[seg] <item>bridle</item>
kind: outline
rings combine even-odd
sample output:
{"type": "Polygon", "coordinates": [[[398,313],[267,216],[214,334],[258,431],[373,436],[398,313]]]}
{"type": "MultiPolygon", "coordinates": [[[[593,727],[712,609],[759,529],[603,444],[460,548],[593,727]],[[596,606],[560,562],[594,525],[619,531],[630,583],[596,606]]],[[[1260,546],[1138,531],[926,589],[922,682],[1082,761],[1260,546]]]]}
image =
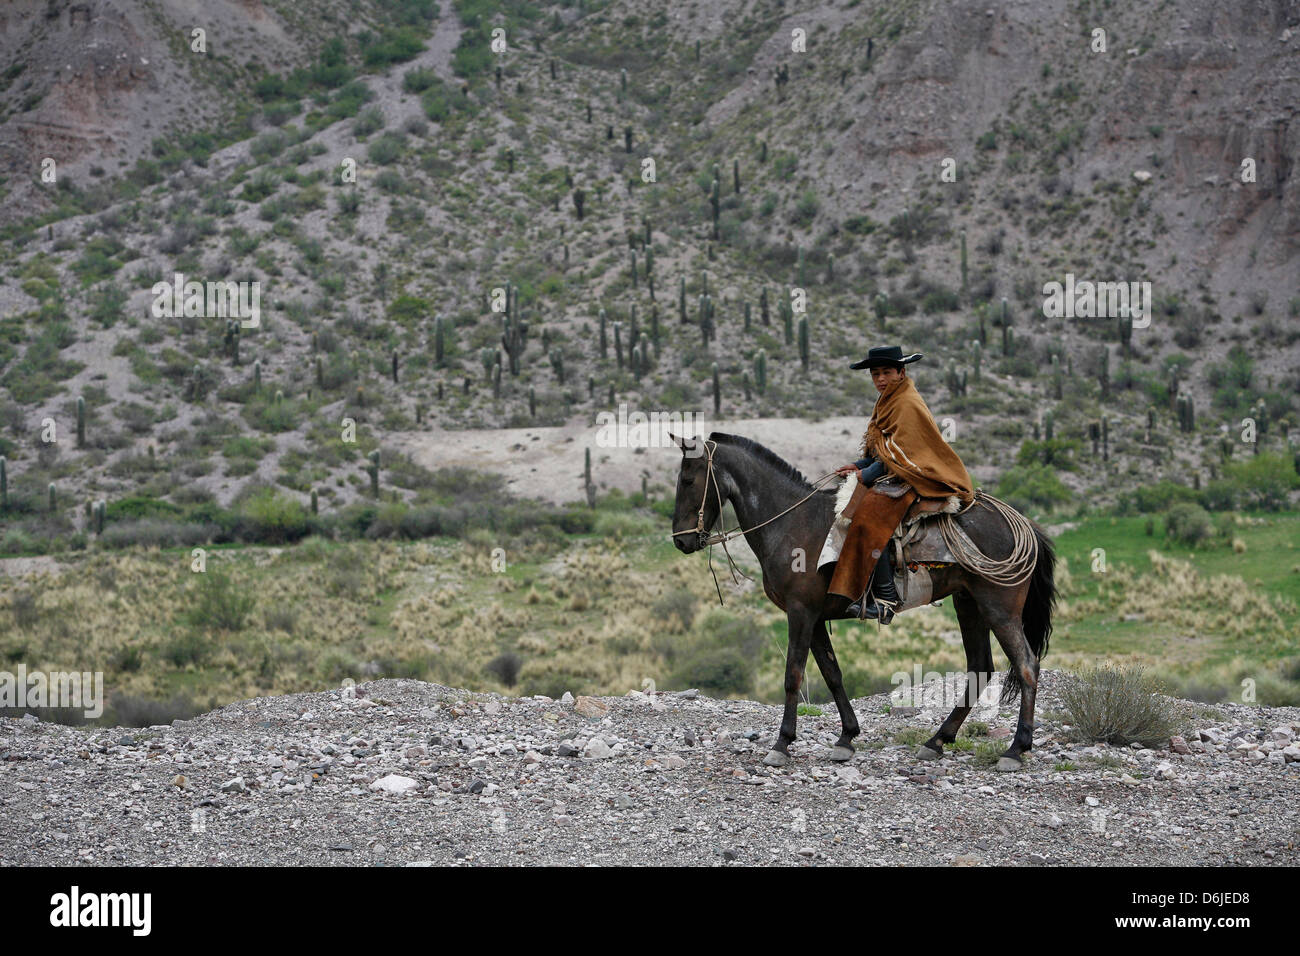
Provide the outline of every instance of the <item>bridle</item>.
{"type": "Polygon", "coordinates": [[[738,574],[748,580],[754,580],[739,569],[726,546],[727,542],[737,536],[756,530],[788,513],[811,498],[820,490],[821,484],[829,478],[838,477],[836,472],[827,473],[813,482],[813,490],[787,509],[748,529],[735,528],[730,531],[708,535],[705,528],[704,515],[710,485],[714,488],[720,520],[724,502],[716,479],[713,454],[718,442],[713,441],[710,448],[710,439],[702,439],[706,457],[705,489],[697,515],[696,527],[672,533],[673,537],[684,534],[696,534],[700,539],[700,547],[709,547],[709,567],[715,583],[721,605],[725,606],[712,563],[711,547],[715,544],[721,544],[728,561],[734,583],[739,584],[738,574]]]}

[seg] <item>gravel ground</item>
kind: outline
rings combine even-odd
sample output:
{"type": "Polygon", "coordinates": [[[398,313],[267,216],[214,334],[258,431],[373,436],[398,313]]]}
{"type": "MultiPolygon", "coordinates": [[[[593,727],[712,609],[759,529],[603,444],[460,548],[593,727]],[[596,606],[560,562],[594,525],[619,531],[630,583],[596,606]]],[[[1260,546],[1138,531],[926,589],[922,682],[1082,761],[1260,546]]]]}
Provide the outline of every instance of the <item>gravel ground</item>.
{"type": "MultiPolygon", "coordinates": [[[[1034,754],[1022,772],[1002,775],[950,749],[941,761],[922,762],[894,736],[913,728],[931,734],[944,707],[898,708],[886,714],[886,695],[853,701],[864,730],[853,762],[841,766],[826,759],[839,728],[836,713],[801,718],[790,766],[773,770],[760,764],[779,722],[779,708],[753,702],[714,700],[690,692],[605,698],[502,698],[408,680],[382,680],[325,692],[243,701],[188,721],[150,728],[81,728],[8,718],[0,720],[0,865],[466,865],[609,864],[1296,865],[1300,792],[1300,709],[1225,705],[1201,710],[1200,732],[1159,751],[1069,743],[1063,727],[1050,721],[1056,672],[1044,671],[1034,754]]],[[[1013,713],[989,706],[986,721],[994,739],[1012,729],[1013,713]]]]}

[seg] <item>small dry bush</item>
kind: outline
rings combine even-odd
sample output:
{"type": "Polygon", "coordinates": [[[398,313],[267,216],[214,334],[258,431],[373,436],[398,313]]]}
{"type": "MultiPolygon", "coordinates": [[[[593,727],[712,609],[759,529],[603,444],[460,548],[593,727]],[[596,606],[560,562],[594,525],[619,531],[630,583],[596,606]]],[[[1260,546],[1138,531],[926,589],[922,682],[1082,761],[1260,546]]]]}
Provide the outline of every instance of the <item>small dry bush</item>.
{"type": "Polygon", "coordinates": [[[1137,742],[1148,747],[1166,745],[1181,723],[1175,701],[1161,694],[1141,665],[1119,666],[1106,665],[1078,673],[1064,675],[1060,695],[1063,704],[1068,711],[1076,734],[1089,740],[1121,745],[1137,742]]]}

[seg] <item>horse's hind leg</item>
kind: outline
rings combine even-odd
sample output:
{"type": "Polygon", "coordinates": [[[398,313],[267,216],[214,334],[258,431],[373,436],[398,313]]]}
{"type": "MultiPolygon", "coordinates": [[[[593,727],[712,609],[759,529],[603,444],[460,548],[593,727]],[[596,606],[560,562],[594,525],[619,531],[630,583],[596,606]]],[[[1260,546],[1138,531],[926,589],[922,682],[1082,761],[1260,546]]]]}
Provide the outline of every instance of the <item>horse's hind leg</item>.
{"type": "Polygon", "coordinates": [[[1003,771],[1017,770],[1023,766],[1022,753],[1031,749],[1039,662],[1037,656],[1031,649],[1026,638],[1019,613],[1013,615],[1004,613],[996,616],[992,622],[993,631],[1011,664],[1003,699],[1007,700],[1007,691],[1013,693],[1019,688],[1021,699],[1017,728],[1009,748],[998,760],[997,769],[1003,771]]]}
{"type": "Polygon", "coordinates": [[[788,746],[796,737],[798,693],[803,681],[805,665],[812,637],[814,614],[807,609],[793,604],[787,609],[788,625],[788,639],[785,684],[786,697],[784,713],[777,739],[762,762],[769,766],[783,766],[789,762],[788,746]]]}
{"type": "Polygon", "coordinates": [[[919,748],[917,755],[919,759],[938,759],[942,754],[944,744],[953,742],[959,729],[991,678],[993,667],[988,623],[983,617],[975,600],[965,590],[953,592],[953,599],[967,660],[966,688],[959,703],[942,724],[934,736],[919,748]]]}
{"type": "Polygon", "coordinates": [[[854,751],[852,741],[861,731],[843,685],[842,674],[833,650],[824,620],[819,620],[813,629],[812,651],[815,660],[834,699],[840,715],[842,733],[831,753],[831,760],[841,762],[851,760],[854,751]]]}

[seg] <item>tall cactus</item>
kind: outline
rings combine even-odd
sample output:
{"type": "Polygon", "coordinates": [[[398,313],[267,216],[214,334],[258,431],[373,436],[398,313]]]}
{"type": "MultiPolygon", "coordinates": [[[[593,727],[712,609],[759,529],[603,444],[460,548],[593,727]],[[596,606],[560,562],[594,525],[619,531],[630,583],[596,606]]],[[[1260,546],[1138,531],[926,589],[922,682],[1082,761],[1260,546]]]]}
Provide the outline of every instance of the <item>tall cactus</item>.
{"type": "Polygon", "coordinates": [[[765,349],[759,349],[755,359],[755,372],[754,377],[756,389],[760,395],[764,395],[766,391],[767,381],[767,366],[766,353],[765,349]]]}
{"type": "Polygon", "coordinates": [[[981,380],[982,358],[983,349],[979,340],[974,340],[971,345],[974,377],[975,384],[978,384],[981,380]]]}
{"type": "Polygon", "coordinates": [[[7,463],[7,457],[0,455],[0,511],[8,510],[8,486],[7,463]]]}
{"type": "Polygon", "coordinates": [[[77,446],[79,448],[84,447],[86,442],[86,407],[84,397],[78,397],[76,404],[76,412],[77,422],[76,426],[77,446]]]}
{"type": "Polygon", "coordinates": [[[804,372],[808,372],[810,361],[810,353],[809,330],[807,316],[800,317],[798,331],[799,351],[801,363],[804,372]]]}
{"type": "Polygon", "coordinates": [[[714,412],[715,416],[720,415],[721,391],[719,365],[715,362],[711,364],[712,380],[712,392],[714,412]]]}
{"type": "Polygon", "coordinates": [[[760,314],[764,326],[770,325],[770,319],[768,291],[765,285],[761,290],[760,295],[760,314]]]}
{"type": "Polygon", "coordinates": [[[368,456],[370,463],[367,468],[371,481],[371,493],[372,497],[378,498],[380,493],[379,475],[380,473],[380,453],[378,449],[374,449],[368,456]]]}
{"type": "Polygon", "coordinates": [[[718,179],[714,178],[711,185],[710,192],[710,201],[712,216],[712,237],[715,241],[719,239],[719,226],[718,226],[720,202],[720,192],[718,179]]]}
{"type": "Polygon", "coordinates": [[[741,193],[741,185],[739,167],[739,162],[738,158],[733,158],[733,189],[736,194],[741,193]]]}
{"type": "Polygon", "coordinates": [[[968,294],[969,290],[968,281],[968,272],[967,239],[965,230],[962,230],[960,236],[960,265],[962,302],[968,301],[968,294]]]}
{"type": "Polygon", "coordinates": [[[949,391],[953,396],[962,396],[966,394],[967,386],[967,374],[964,370],[959,374],[954,362],[950,361],[946,368],[946,380],[949,391]]]}
{"type": "Polygon", "coordinates": [[[516,378],[520,372],[520,360],[525,350],[528,331],[528,323],[517,317],[507,314],[503,319],[503,332],[501,337],[502,345],[509,359],[510,374],[516,378]]]}
{"type": "Polygon", "coordinates": [[[434,322],[435,362],[437,366],[441,367],[444,363],[445,355],[445,326],[444,321],[441,315],[435,315],[434,322]]]}
{"type": "Polygon", "coordinates": [[[686,299],[686,281],[684,277],[679,278],[679,294],[678,298],[680,323],[684,324],[688,322],[686,299]]]}
{"type": "Polygon", "coordinates": [[[606,360],[608,352],[607,331],[607,311],[602,307],[599,311],[599,347],[601,358],[606,360]]]}
{"type": "Polygon", "coordinates": [[[1008,301],[1004,296],[1001,300],[1001,320],[1003,355],[1010,355],[1013,347],[1011,337],[1011,327],[1008,309],[1008,301]]]}

